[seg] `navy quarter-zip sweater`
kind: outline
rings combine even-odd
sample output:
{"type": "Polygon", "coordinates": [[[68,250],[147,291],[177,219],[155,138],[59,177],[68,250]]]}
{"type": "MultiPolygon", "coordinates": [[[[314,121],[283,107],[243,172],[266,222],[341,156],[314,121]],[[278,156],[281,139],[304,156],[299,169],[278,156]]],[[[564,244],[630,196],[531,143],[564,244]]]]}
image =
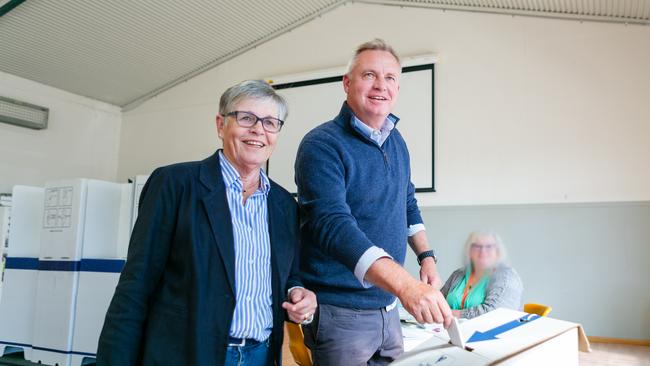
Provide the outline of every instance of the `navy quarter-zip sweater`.
{"type": "Polygon", "coordinates": [[[391,304],[396,297],[377,287],[364,288],[353,272],[358,261],[367,249],[375,245],[385,250],[398,264],[403,264],[406,252],[408,226],[422,222],[410,177],[409,153],[405,142],[397,129],[393,129],[382,147],[359,132],[353,125],[353,113],[345,102],[338,116],[310,131],[303,139],[298,150],[295,165],[295,177],[298,188],[298,200],[301,210],[301,235],[302,243],[301,266],[302,278],[306,287],[316,292],[319,303],[359,309],[377,309],[391,304]]]}

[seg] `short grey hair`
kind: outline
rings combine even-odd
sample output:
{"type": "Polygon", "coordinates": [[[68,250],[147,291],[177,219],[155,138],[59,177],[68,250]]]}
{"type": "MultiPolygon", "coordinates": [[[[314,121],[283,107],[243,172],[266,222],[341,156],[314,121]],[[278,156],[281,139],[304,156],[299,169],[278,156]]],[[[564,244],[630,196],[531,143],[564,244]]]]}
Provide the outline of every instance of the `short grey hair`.
{"type": "Polygon", "coordinates": [[[346,75],[349,75],[355,66],[359,56],[362,52],[371,50],[384,51],[389,52],[396,60],[401,67],[401,62],[398,55],[391,45],[390,45],[384,40],[379,38],[375,38],[358,46],[353,56],[348,63],[346,71],[346,75]]]}
{"type": "Polygon", "coordinates": [[[246,80],[228,88],[221,96],[219,106],[219,113],[222,115],[232,112],[236,104],[244,99],[269,100],[276,103],[278,111],[278,119],[285,120],[288,115],[288,106],[287,102],[281,95],[277,94],[274,88],[268,83],[262,80],[246,80]]]}
{"type": "Polygon", "coordinates": [[[500,236],[495,232],[491,230],[477,230],[470,233],[465,243],[464,256],[464,261],[465,265],[469,265],[471,261],[470,253],[472,245],[481,237],[491,237],[494,241],[498,255],[498,263],[502,263],[506,261],[507,255],[506,249],[502,240],[500,236]]]}

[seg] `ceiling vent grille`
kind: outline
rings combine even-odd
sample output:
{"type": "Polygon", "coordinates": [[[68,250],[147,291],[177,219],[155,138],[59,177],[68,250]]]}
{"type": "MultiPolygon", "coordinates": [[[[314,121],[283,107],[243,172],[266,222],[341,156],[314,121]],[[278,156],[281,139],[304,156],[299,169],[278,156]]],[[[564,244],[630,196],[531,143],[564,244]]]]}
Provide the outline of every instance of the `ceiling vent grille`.
{"type": "Polygon", "coordinates": [[[2,122],[32,129],[43,129],[47,128],[49,109],[47,108],[16,100],[4,97],[0,97],[0,122],[2,122]]]}

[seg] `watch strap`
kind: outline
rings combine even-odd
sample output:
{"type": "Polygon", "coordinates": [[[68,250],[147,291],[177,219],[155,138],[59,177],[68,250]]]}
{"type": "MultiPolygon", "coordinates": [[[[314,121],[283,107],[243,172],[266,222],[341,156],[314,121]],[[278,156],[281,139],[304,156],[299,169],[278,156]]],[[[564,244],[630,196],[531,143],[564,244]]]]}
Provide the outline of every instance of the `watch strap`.
{"type": "Polygon", "coordinates": [[[418,265],[421,265],[421,263],[424,259],[428,257],[432,257],[435,263],[437,264],[437,258],[434,251],[432,250],[428,250],[421,253],[417,256],[417,259],[418,265]]]}

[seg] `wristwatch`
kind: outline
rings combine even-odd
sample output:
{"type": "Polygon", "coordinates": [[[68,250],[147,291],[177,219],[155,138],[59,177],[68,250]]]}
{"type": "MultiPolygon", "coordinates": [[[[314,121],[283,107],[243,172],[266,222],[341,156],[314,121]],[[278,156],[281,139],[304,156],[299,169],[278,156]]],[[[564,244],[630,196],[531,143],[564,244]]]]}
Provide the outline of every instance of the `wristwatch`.
{"type": "Polygon", "coordinates": [[[421,266],[421,262],[426,258],[428,257],[432,257],[435,263],[437,264],[438,261],[434,251],[433,250],[429,250],[421,253],[417,256],[417,261],[420,266],[421,266]]]}

